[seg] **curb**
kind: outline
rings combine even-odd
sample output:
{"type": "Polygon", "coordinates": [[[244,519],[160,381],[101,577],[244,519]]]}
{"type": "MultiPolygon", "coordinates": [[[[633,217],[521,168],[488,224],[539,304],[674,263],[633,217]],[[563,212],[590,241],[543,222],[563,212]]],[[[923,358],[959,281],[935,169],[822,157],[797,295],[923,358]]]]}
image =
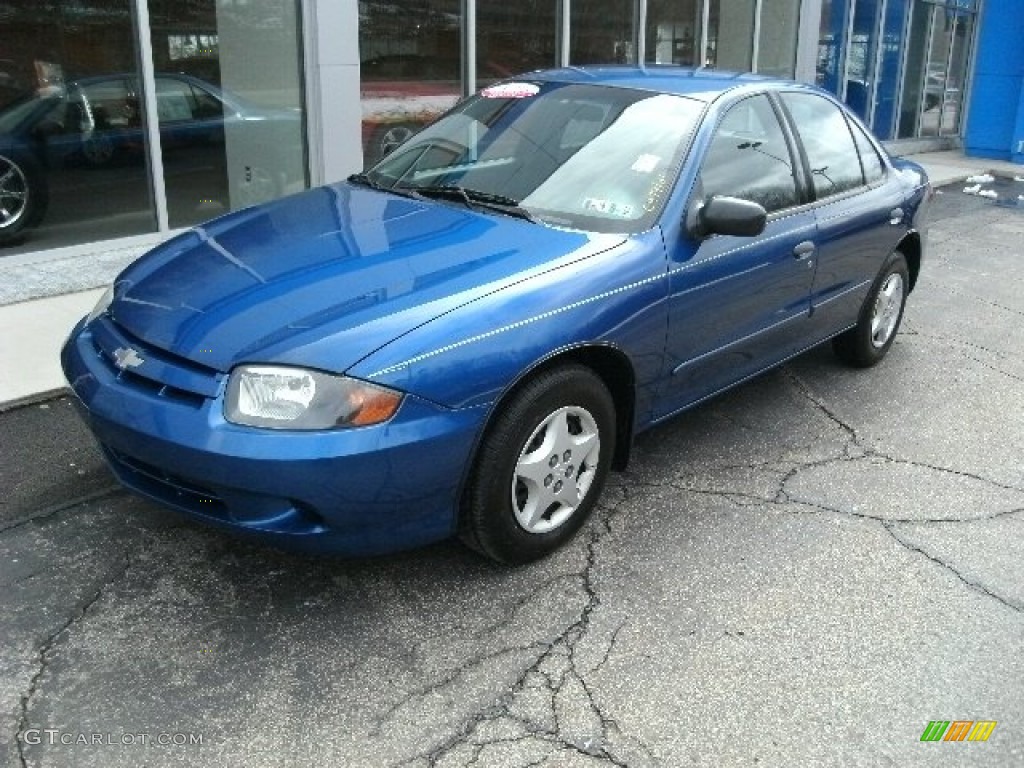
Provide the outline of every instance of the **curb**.
{"type": "Polygon", "coordinates": [[[4,414],[22,408],[27,407],[63,397],[73,394],[70,388],[66,386],[28,395],[5,402],[0,402],[0,414],[4,414]]]}

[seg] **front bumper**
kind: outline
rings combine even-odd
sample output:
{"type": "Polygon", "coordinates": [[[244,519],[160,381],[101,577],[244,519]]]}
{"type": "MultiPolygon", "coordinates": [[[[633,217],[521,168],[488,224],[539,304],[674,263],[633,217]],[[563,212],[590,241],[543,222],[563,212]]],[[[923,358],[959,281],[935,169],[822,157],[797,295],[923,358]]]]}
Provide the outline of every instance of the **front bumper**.
{"type": "Polygon", "coordinates": [[[455,532],[459,491],[465,468],[484,417],[484,409],[449,410],[409,394],[393,419],[386,424],[365,428],[313,432],[262,430],[225,422],[222,404],[225,376],[212,370],[204,372],[129,338],[109,320],[102,318],[90,325],[78,324],[62,349],[62,366],[86,421],[118,479],[128,488],[194,518],[290,548],[354,555],[375,554],[418,546],[448,537],[455,532]],[[147,362],[143,375],[118,369],[108,353],[118,343],[140,349],[147,362]]]}

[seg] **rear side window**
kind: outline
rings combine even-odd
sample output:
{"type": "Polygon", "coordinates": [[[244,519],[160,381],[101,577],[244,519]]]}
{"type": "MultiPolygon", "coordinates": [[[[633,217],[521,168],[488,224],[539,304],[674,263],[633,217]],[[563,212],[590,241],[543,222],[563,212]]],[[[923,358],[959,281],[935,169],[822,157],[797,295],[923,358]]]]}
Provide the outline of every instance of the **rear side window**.
{"type": "Polygon", "coordinates": [[[791,114],[807,155],[815,194],[818,199],[841,193],[860,186],[865,183],[858,150],[846,119],[839,107],[816,93],[781,93],[783,102],[791,114]]]}
{"type": "Polygon", "coordinates": [[[885,166],[877,150],[860,127],[855,122],[851,121],[851,125],[861,160],[866,182],[870,184],[881,179],[885,174],[885,166]]]}
{"type": "Polygon", "coordinates": [[[798,200],[792,160],[786,140],[771,104],[766,96],[755,96],[743,100],[730,108],[717,128],[700,171],[704,194],[708,197],[715,195],[738,197],[759,203],[770,213],[796,204],[798,200]]]}

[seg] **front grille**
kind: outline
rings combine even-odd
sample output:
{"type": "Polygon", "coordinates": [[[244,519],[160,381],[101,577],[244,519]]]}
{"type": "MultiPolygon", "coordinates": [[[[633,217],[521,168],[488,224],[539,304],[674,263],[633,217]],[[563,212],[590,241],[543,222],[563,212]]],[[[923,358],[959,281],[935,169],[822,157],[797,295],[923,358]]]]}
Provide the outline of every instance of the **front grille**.
{"type": "Polygon", "coordinates": [[[91,340],[99,361],[126,386],[156,397],[169,399],[198,408],[204,401],[217,395],[222,377],[219,372],[153,346],[139,339],[114,322],[108,315],[96,319],[90,327],[91,340]]]}

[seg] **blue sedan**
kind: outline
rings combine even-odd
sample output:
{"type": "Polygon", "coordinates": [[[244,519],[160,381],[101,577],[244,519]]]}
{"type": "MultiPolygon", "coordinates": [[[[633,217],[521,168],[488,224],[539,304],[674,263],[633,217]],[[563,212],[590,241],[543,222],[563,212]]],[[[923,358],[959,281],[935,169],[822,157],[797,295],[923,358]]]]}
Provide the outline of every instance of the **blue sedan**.
{"type": "Polygon", "coordinates": [[[610,470],[627,464],[633,435],[830,339],[840,359],[859,367],[875,365],[889,351],[923,260],[923,220],[931,189],[920,166],[890,158],[861,123],[830,95],[807,85],[746,75],[661,68],[591,68],[534,73],[486,88],[404,143],[368,171],[338,183],[225,216],[170,240],[125,269],[91,314],[74,327],[61,355],[65,373],[113,471],[126,487],[195,518],[281,545],[356,555],[398,550],[458,535],[470,546],[499,562],[522,563],[547,555],[574,535],[594,508],[610,470]]]}

